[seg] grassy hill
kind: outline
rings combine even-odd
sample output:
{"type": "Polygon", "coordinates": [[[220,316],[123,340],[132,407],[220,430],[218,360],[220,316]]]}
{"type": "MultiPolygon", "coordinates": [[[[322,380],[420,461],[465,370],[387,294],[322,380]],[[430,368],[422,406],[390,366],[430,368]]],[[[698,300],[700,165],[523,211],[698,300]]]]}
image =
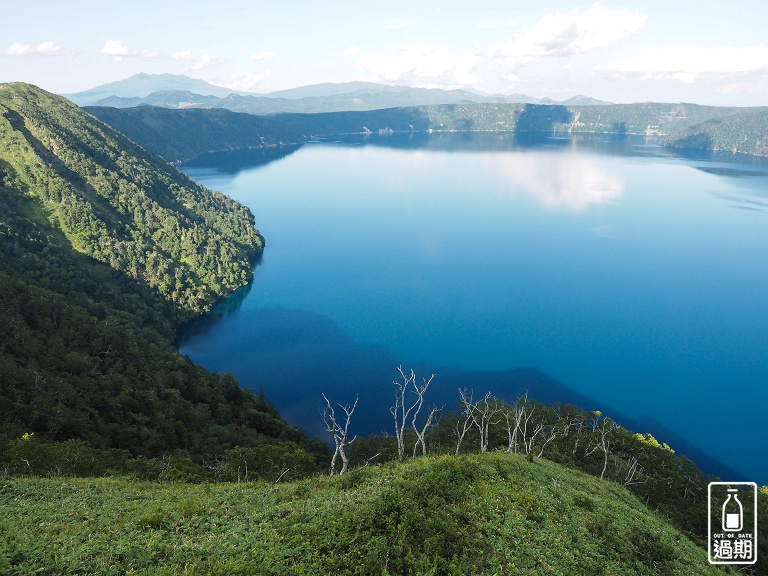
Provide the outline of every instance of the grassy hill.
{"type": "Polygon", "coordinates": [[[115,479],[46,479],[12,478],[0,482],[0,571],[4,574],[264,574],[457,574],[538,574],[693,575],[738,573],[709,565],[705,549],[675,529],[661,511],[654,513],[624,488],[544,460],[529,461],[519,456],[496,453],[483,456],[431,457],[354,470],[343,476],[310,478],[286,484],[158,484],[115,479]]]}

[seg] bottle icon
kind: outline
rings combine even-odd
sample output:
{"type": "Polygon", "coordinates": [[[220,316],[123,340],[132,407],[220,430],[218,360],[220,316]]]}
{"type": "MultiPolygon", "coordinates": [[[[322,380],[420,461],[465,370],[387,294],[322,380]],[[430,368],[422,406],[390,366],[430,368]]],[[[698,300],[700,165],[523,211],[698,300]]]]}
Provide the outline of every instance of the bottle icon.
{"type": "Polygon", "coordinates": [[[743,508],[741,503],[738,499],[738,489],[729,489],[727,490],[728,496],[723,505],[722,510],[722,527],[724,532],[740,532],[743,527],[743,508]]]}

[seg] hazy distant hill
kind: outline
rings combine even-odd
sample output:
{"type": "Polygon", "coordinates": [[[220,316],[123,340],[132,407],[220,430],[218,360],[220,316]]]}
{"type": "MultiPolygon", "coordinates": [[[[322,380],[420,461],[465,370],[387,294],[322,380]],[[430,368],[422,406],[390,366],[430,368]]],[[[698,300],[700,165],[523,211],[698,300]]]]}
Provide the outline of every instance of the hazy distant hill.
{"type": "Polygon", "coordinates": [[[358,82],[332,83],[325,83],[303,86],[295,88],[271,92],[267,96],[275,98],[300,99],[304,98],[329,96],[376,89],[382,85],[371,82],[358,82]]]}
{"type": "Polygon", "coordinates": [[[232,89],[216,86],[207,82],[181,75],[165,74],[152,74],[140,73],[119,81],[101,85],[92,89],[72,94],[64,94],[68,99],[80,106],[94,105],[97,101],[110,97],[129,98],[144,98],[154,92],[163,91],[171,91],[190,92],[198,95],[224,97],[232,93],[232,89]]]}
{"type": "Polygon", "coordinates": [[[141,106],[154,106],[181,109],[191,107],[196,107],[213,108],[221,101],[221,97],[197,94],[186,90],[159,90],[151,93],[145,97],[124,97],[113,95],[99,100],[95,105],[108,107],[125,108],[141,106]]]}
{"type": "MultiPolygon", "coordinates": [[[[326,83],[306,86],[259,95],[237,92],[183,76],[139,74],[124,80],[101,86],[85,92],[67,95],[75,103],[82,106],[96,105],[123,108],[147,105],[178,109],[194,107],[205,108],[220,108],[252,114],[301,113],[315,113],[341,111],[364,111],[397,107],[450,104],[487,103],[512,103],[559,104],[549,98],[541,99],[522,94],[504,95],[485,95],[465,90],[447,90],[392,86],[368,82],[326,83]]],[[[608,103],[579,94],[563,103],[571,105],[597,105],[608,103]]]]}

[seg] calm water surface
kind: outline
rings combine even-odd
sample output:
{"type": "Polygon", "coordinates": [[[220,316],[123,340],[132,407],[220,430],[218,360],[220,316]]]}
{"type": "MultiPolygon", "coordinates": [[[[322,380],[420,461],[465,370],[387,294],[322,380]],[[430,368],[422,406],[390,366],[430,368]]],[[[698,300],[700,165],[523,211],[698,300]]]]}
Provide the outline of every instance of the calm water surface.
{"type": "Polygon", "coordinates": [[[545,401],[573,401],[588,409],[600,408],[635,430],[651,432],[701,463],[709,457],[737,472],[738,478],[768,483],[767,429],[763,420],[768,402],[768,190],[768,163],[679,157],[643,139],[547,138],[521,144],[511,135],[394,136],[310,143],[278,159],[257,153],[213,156],[183,168],[190,176],[251,206],[267,246],[253,283],[180,334],[179,350],[207,368],[234,373],[246,387],[261,388],[290,421],[319,432],[320,391],[345,404],[361,396],[357,433],[389,430],[389,411],[397,365],[414,366],[423,376],[435,371],[434,402],[454,406],[459,386],[512,399],[526,390],[545,401]]]}

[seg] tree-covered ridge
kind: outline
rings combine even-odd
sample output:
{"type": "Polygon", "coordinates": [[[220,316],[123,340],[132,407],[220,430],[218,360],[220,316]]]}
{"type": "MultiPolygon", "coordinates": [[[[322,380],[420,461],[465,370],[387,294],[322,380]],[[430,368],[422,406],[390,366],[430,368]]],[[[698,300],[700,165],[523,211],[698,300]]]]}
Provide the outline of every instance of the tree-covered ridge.
{"type": "MultiPolygon", "coordinates": [[[[211,374],[177,353],[173,345],[175,323],[248,279],[248,260],[255,252],[257,238],[249,211],[221,195],[205,190],[174,174],[174,169],[60,99],[26,86],[0,87],[0,405],[0,461],[7,462],[9,442],[31,433],[40,442],[84,441],[91,449],[111,451],[106,467],[114,469],[122,451],[131,457],[162,458],[180,451],[199,464],[238,446],[255,450],[280,440],[313,457],[328,452],[325,445],[308,441],[307,434],[288,425],[265,399],[241,388],[231,375],[211,374]],[[192,277],[189,265],[172,260],[175,253],[192,260],[199,241],[212,264],[199,266],[192,277]],[[162,286],[175,286],[187,274],[196,280],[178,294],[194,299],[191,307],[162,286]],[[209,246],[234,254],[241,271],[227,279],[227,262],[209,246]],[[170,230],[182,230],[189,249],[168,236],[170,230]],[[120,176],[132,169],[136,179],[120,176]]],[[[26,458],[29,468],[50,471],[49,462],[26,458]]]]}
{"type": "Polygon", "coordinates": [[[419,133],[456,131],[511,132],[525,135],[536,132],[598,133],[659,135],[668,134],[710,119],[731,117],[752,109],[702,106],[690,104],[661,104],[657,103],[581,106],[489,103],[485,104],[457,104],[394,108],[361,112],[338,112],[311,114],[280,114],[265,116],[206,109],[175,110],[145,106],[125,109],[90,107],[89,112],[154,152],[173,162],[187,160],[207,152],[301,144],[314,137],[358,134],[400,132],[419,133]]]}
{"type": "Polygon", "coordinates": [[[760,156],[768,156],[768,110],[763,109],[756,111],[748,112],[723,118],[717,118],[691,126],[672,134],[664,141],[665,145],[676,148],[701,150],[760,156]]]}
{"type": "Polygon", "coordinates": [[[219,298],[246,284],[252,276],[252,261],[264,246],[249,209],[219,193],[205,189],[115,131],[62,98],[25,84],[0,85],[0,132],[1,156],[7,166],[0,174],[5,187],[41,200],[43,209],[54,218],[74,248],[150,286],[183,318],[205,311],[219,298]]]}

